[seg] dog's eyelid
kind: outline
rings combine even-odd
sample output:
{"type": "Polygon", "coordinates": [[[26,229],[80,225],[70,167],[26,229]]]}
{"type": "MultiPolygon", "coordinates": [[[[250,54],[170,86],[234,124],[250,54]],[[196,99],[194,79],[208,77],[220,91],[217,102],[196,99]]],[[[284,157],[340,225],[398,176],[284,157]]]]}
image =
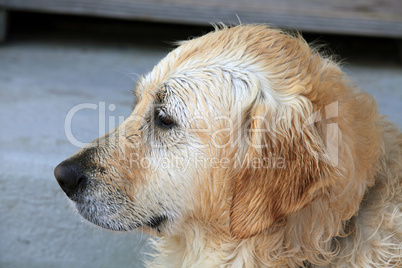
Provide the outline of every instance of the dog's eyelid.
{"type": "Polygon", "coordinates": [[[166,107],[160,107],[155,110],[155,123],[164,128],[171,128],[175,126],[177,126],[176,122],[167,112],[165,108],[166,107]]]}
{"type": "Polygon", "coordinates": [[[168,117],[168,116],[163,108],[157,110],[158,116],[167,117],[168,117]]]}

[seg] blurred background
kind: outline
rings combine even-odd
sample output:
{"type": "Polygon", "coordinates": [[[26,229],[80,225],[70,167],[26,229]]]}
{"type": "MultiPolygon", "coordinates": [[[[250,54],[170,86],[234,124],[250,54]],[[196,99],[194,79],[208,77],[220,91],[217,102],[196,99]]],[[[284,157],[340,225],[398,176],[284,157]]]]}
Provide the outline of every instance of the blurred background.
{"type": "Polygon", "coordinates": [[[99,136],[99,118],[106,118],[105,132],[130,114],[134,98],[132,92],[139,75],[146,73],[174,47],[173,42],[201,35],[212,29],[210,22],[223,22],[229,25],[241,23],[269,23],[285,29],[300,30],[307,41],[325,45],[328,52],[336,54],[343,63],[343,69],[360,88],[369,92],[376,98],[380,111],[402,128],[402,2],[394,0],[377,1],[373,0],[356,1],[292,0],[277,1],[271,0],[207,0],[203,1],[167,0],[11,0],[0,0],[0,238],[0,267],[143,267],[142,261],[151,250],[146,236],[139,233],[114,233],[96,227],[82,220],[76,213],[53,177],[54,166],[79,149],[67,139],[64,125],[67,114],[78,104],[93,104],[95,109],[82,109],[72,117],[72,133],[78,142],[87,143],[99,136]]]}

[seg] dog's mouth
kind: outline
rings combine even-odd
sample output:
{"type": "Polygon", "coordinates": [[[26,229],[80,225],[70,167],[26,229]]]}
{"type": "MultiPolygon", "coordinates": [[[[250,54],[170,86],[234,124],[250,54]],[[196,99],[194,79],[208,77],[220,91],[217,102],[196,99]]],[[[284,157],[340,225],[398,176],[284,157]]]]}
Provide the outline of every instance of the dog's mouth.
{"type": "Polygon", "coordinates": [[[139,219],[134,221],[131,219],[127,219],[123,217],[110,214],[109,216],[107,212],[102,213],[98,213],[88,212],[92,210],[91,208],[83,209],[77,203],[77,208],[82,217],[94,224],[105,229],[116,231],[131,231],[143,227],[148,227],[157,231],[160,232],[164,224],[168,221],[168,217],[165,215],[156,215],[151,217],[144,220],[139,219]]]}
{"type": "Polygon", "coordinates": [[[114,231],[131,231],[142,227],[144,228],[148,227],[158,232],[161,232],[163,226],[168,220],[168,216],[165,214],[156,214],[152,216],[144,216],[145,213],[137,212],[138,210],[134,207],[125,207],[128,205],[123,198],[115,198],[106,202],[103,200],[94,200],[91,198],[82,197],[77,200],[72,199],[75,206],[81,216],[88,221],[102,228],[114,231]]]}

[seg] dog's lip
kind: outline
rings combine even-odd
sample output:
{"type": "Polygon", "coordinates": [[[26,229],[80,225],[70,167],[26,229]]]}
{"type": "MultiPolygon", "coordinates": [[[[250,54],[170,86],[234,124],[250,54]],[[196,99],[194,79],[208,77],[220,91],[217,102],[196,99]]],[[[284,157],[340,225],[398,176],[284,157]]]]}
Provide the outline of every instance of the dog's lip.
{"type": "Polygon", "coordinates": [[[148,227],[157,231],[160,232],[160,227],[164,222],[168,220],[167,216],[163,214],[150,217],[142,220],[140,218],[138,221],[126,223],[117,221],[109,220],[99,220],[99,218],[93,215],[89,215],[85,210],[81,210],[78,206],[79,202],[73,201],[76,205],[78,211],[81,216],[89,222],[100,227],[108,230],[125,232],[123,231],[131,231],[143,227],[148,227]]]}
{"type": "Polygon", "coordinates": [[[155,229],[159,230],[159,226],[163,224],[168,218],[166,215],[157,215],[159,216],[154,216],[150,218],[150,219],[145,222],[145,226],[146,225],[154,229],[155,229]]]}
{"type": "Polygon", "coordinates": [[[157,231],[160,232],[160,227],[164,222],[168,220],[168,217],[164,215],[157,215],[159,216],[154,216],[146,220],[139,222],[131,223],[127,225],[120,225],[115,226],[103,223],[90,221],[91,222],[103,228],[115,231],[129,231],[137,229],[143,227],[148,227],[157,231]]]}
{"type": "Polygon", "coordinates": [[[126,224],[110,221],[100,221],[96,218],[92,217],[88,217],[88,215],[85,215],[80,212],[81,216],[89,222],[104,229],[113,231],[122,232],[131,231],[143,226],[145,224],[142,222],[137,222],[126,224]]]}
{"type": "Polygon", "coordinates": [[[148,227],[152,229],[156,230],[159,232],[161,231],[160,228],[161,225],[168,220],[168,217],[167,216],[162,214],[163,215],[157,215],[153,216],[146,220],[125,226],[124,227],[120,226],[121,228],[122,229],[116,231],[128,231],[136,229],[142,227],[148,227]]]}

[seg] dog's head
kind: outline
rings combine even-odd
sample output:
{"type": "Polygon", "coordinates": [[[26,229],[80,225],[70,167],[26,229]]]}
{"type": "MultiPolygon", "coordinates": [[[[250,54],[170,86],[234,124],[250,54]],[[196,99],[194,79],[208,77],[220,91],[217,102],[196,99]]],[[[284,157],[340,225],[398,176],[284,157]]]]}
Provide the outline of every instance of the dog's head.
{"type": "MultiPolygon", "coordinates": [[[[348,104],[336,102],[344,90],[341,70],[329,60],[324,59],[301,39],[264,26],[238,26],[218,30],[196,39],[184,42],[157,65],[152,72],[141,79],[135,92],[137,103],[131,115],[117,129],[98,139],[57,166],[54,173],[60,185],[84,218],[100,226],[114,230],[128,230],[143,227],[152,233],[172,232],[190,218],[206,222],[221,218],[233,237],[246,238],[283,223],[288,218],[317,200],[327,198],[333,207],[337,204],[330,196],[342,193],[343,189],[334,187],[347,176],[346,165],[352,166],[356,164],[349,162],[353,147],[338,147],[339,125],[335,129],[327,126],[341,123],[338,118],[344,116],[339,107],[345,108],[348,104]],[[338,153],[343,157],[340,161],[338,153]]],[[[359,191],[340,207],[344,219],[353,214],[365,188],[360,186],[359,191]]],[[[362,166],[371,164],[373,160],[367,158],[362,166]]],[[[353,183],[349,183],[350,190],[356,188],[353,183]]]]}

